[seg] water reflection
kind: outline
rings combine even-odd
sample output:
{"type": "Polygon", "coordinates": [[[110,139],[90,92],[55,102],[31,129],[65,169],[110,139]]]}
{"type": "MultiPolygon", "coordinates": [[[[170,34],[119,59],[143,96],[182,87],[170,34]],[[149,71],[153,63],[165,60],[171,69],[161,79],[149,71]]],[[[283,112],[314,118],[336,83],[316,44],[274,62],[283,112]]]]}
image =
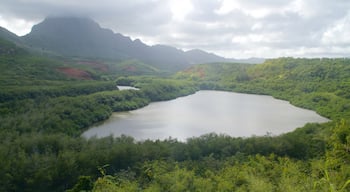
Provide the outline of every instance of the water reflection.
{"type": "Polygon", "coordinates": [[[122,91],[123,90],[138,90],[140,89],[130,86],[117,86],[118,89],[122,91]]]}
{"type": "Polygon", "coordinates": [[[295,107],[285,101],[275,99],[269,96],[254,95],[217,91],[200,91],[192,95],[169,101],[152,103],[144,108],[128,112],[114,113],[112,117],[101,125],[91,128],[82,135],[88,138],[93,136],[104,137],[113,134],[114,136],[129,135],[135,138],[136,140],[177,138],[179,140],[184,141],[190,137],[194,137],[213,132],[220,134],[225,134],[236,137],[248,137],[254,135],[265,135],[270,132],[275,135],[291,131],[298,127],[302,126],[309,122],[325,122],[329,120],[322,117],[312,111],[295,107]]]}

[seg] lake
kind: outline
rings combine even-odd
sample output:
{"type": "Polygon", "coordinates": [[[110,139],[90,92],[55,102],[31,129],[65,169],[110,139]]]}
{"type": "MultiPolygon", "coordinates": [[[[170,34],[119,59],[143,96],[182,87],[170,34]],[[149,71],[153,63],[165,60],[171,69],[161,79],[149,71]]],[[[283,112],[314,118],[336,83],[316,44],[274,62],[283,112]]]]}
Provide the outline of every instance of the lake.
{"type": "Polygon", "coordinates": [[[161,102],[155,102],[143,108],[127,112],[121,112],[115,113],[107,120],[99,125],[91,128],[83,133],[83,137],[89,138],[94,136],[101,137],[112,135],[116,137],[123,134],[134,137],[137,141],[149,139],[153,140],[175,138],[180,141],[186,141],[187,138],[200,136],[209,133],[225,134],[234,137],[262,136],[268,134],[277,135],[291,131],[308,123],[314,122],[321,123],[329,121],[315,112],[293,106],[286,101],[275,99],[270,96],[257,95],[218,91],[198,91],[197,93],[185,97],[181,97],[173,100],[161,102]]]}
{"type": "Polygon", "coordinates": [[[139,89],[134,87],[128,86],[117,86],[117,87],[120,91],[125,90],[139,90],[139,89]]]}

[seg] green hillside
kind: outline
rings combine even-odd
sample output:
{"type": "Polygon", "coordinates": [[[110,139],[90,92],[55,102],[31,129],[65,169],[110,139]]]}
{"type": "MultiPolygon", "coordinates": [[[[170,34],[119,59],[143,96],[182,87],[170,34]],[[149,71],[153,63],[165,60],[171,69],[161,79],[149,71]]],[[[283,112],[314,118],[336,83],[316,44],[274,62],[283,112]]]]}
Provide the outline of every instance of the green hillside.
{"type": "Polygon", "coordinates": [[[220,63],[197,65],[169,77],[159,77],[164,73],[137,60],[120,61],[44,56],[19,47],[9,41],[0,39],[0,178],[1,182],[0,191],[73,191],[320,191],[350,191],[350,127],[349,123],[350,113],[349,103],[350,59],[301,59],[285,58],[269,60],[260,65],[250,65],[226,63],[220,63]],[[333,121],[323,124],[309,124],[292,132],[277,136],[268,135],[259,137],[235,138],[224,135],[209,134],[196,138],[190,138],[185,143],[172,139],[161,141],[136,141],[129,136],[85,139],[79,136],[92,125],[106,119],[115,111],[126,111],[142,107],[153,101],[167,100],[193,93],[200,89],[211,89],[271,95],[291,102],[296,105],[314,110],[333,121]],[[138,86],[139,91],[134,90],[120,91],[116,89],[116,84],[138,86]]]}
{"type": "MultiPolygon", "coordinates": [[[[350,191],[350,127],[349,123],[350,115],[349,103],[350,59],[304,59],[282,58],[269,60],[261,65],[249,65],[229,63],[220,63],[196,65],[184,71],[178,72],[173,78],[192,82],[202,89],[211,89],[270,95],[290,101],[295,105],[315,110],[333,121],[323,124],[309,124],[292,132],[273,137],[269,136],[245,138],[233,138],[223,135],[210,134],[197,138],[188,139],[186,143],[179,143],[175,140],[164,141],[158,144],[158,152],[159,158],[152,159],[142,163],[117,172],[109,170],[114,165],[110,164],[100,168],[101,176],[93,182],[91,177],[81,177],[77,184],[71,190],[76,191],[85,187],[94,191],[250,191],[350,191]]],[[[139,144],[145,146],[158,143],[147,141],[139,144]]],[[[149,146],[152,152],[153,147],[149,146]]]]}
{"type": "Polygon", "coordinates": [[[350,82],[350,59],[303,59],[281,58],[277,59],[267,60],[263,65],[250,65],[227,63],[219,63],[198,65],[176,74],[174,78],[182,79],[186,79],[197,82],[202,89],[215,89],[240,92],[271,95],[275,97],[290,101],[292,104],[314,110],[326,117],[333,119],[350,118],[349,98],[350,82]]]}
{"type": "Polygon", "coordinates": [[[75,58],[70,58],[51,56],[41,56],[38,52],[19,47],[10,41],[0,38],[0,87],[2,90],[0,93],[0,101],[30,98],[34,98],[40,96],[56,97],[57,96],[70,96],[93,93],[98,91],[111,90],[115,90],[115,83],[112,81],[122,75],[157,75],[162,74],[159,70],[155,68],[134,60],[121,62],[104,60],[75,58]]]}

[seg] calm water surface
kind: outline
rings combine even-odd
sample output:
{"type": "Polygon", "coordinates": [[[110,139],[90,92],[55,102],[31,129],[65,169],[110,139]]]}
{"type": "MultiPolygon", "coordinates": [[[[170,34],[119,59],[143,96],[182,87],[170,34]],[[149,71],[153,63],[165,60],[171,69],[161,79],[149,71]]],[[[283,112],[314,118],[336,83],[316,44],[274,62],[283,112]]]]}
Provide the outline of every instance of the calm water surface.
{"type": "Polygon", "coordinates": [[[269,133],[276,135],[294,130],[294,129],[302,126],[309,122],[326,122],[329,120],[312,111],[303,109],[293,106],[285,101],[275,99],[270,96],[266,96],[217,91],[200,91],[192,95],[175,99],[170,101],[156,102],[137,110],[119,113],[114,113],[110,119],[99,125],[91,128],[82,134],[84,137],[89,138],[94,136],[98,137],[127,135],[134,137],[136,140],[159,139],[175,138],[184,142],[187,138],[200,136],[209,133],[226,134],[235,137],[248,137],[254,135],[260,136],[269,133]]]}
{"type": "Polygon", "coordinates": [[[117,86],[120,91],[125,90],[139,90],[139,89],[134,87],[128,86],[117,86]]]}

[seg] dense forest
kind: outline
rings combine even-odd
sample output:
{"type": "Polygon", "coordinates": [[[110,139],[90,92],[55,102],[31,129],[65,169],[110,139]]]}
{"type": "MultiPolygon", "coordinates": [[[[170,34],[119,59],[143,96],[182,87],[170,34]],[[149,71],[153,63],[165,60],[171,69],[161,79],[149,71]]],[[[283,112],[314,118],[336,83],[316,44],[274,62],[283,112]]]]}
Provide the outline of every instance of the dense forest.
{"type": "Polygon", "coordinates": [[[43,56],[19,47],[5,40],[0,40],[0,143],[0,191],[350,191],[350,59],[306,59],[284,58],[267,60],[264,64],[253,65],[230,63],[217,63],[196,65],[172,75],[164,74],[135,61],[121,62],[73,59],[54,56],[43,56]],[[84,139],[80,135],[92,125],[109,118],[112,112],[136,109],[155,101],[167,100],[191,94],[203,89],[232,91],[256,94],[264,94],[289,101],[294,105],[313,110],[330,119],[330,122],[322,124],[308,124],[292,132],[276,136],[267,135],[244,138],[239,138],[213,133],[196,138],[190,138],[185,142],[180,142],[175,139],[137,141],[128,136],[84,139]],[[116,84],[136,86],[141,90],[118,90],[116,84]],[[74,72],[75,76],[66,72],[68,67],[74,72]],[[130,72],[122,75],[122,68],[130,72]]]}

